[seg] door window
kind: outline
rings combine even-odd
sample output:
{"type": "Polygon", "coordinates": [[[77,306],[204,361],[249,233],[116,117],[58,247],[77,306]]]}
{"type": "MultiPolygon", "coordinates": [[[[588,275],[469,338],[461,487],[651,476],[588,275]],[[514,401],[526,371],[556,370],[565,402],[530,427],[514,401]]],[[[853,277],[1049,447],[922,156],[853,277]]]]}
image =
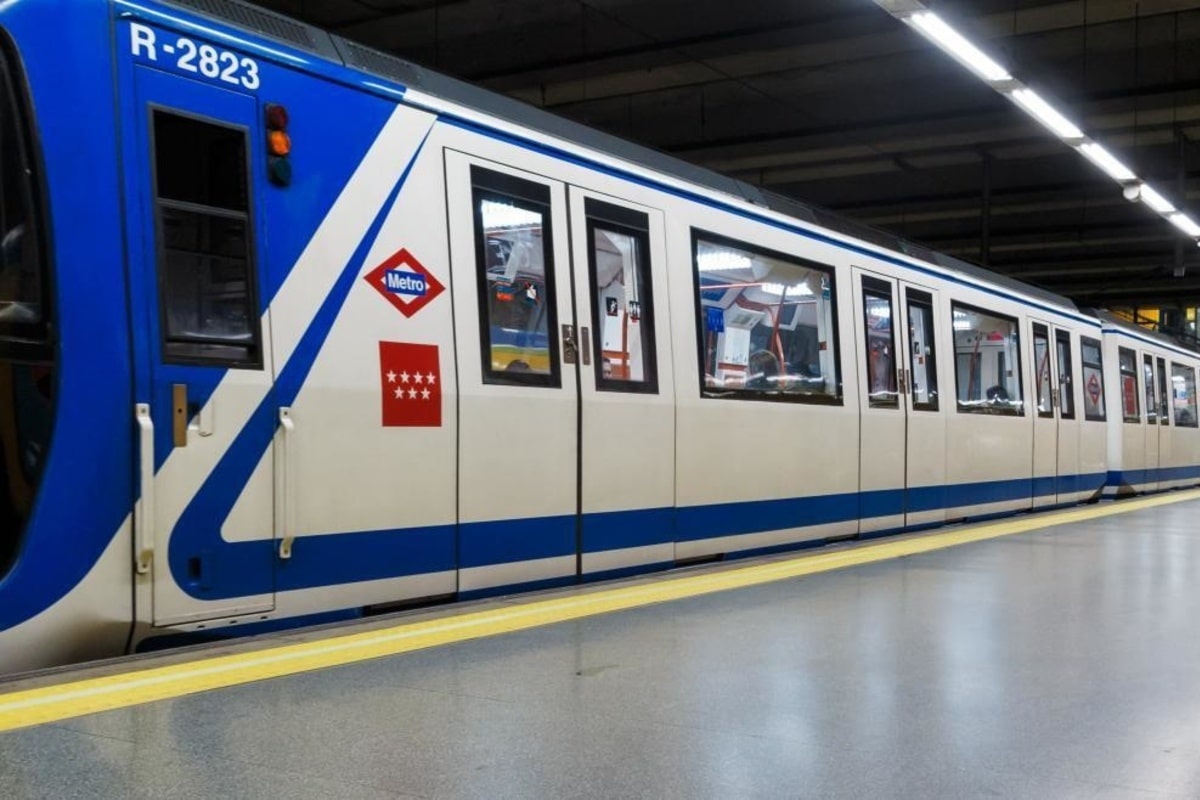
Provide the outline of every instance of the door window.
{"type": "Polygon", "coordinates": [[[1153,362],[1153,358],[1149,355],[1143,355],[1143,371],[1145,398],[1145,403],[1147,414],[1147,420],[1148,424],[1155,424],[1157,420],[1157,409],[1158,405],[1155,395],[1155,382],[1153,362]]]}
{"type": "Polygon", "coordinates": [[[171,363],[196,363],[261,368],[262,359],[257,302],[245,130],[200,120],[158,109],[152,112],[153,123],[158,264],[164,361],[171,363]]]}
{"type": "Polygon", "coordinates": [[[1081,337],[1081,354],[1085,419],[1102,422],[1106,419],[1103,377],[1103,362],[1100,341],[1087,337],[1081,337]]]}
{"type": "Polygon", "coordinates": [[[471,170],[477,253],[477,283],[480,300],[483,382],[560,387],[560,378],[549,186],[473,166],[471,170]]]}
{"type": "Polygon", "coordinates": [[[864,332],[868,398],[870,407],[896,408],[899,404],[896,382],[896,366],[894,335],[892,321],[892,290],[888,283],[863,276],[864,332]]]}
{"type": "Polygon", "coordinates": [[[1057,362],[1059,378],[1059,390],[1060,416],[1064,419],[1075,419],[1074,404],[1073,364],[1071,349],[1070,332],[1059,330],[1056,333],[1057,362]]]}
{"type": "Polygon", "coordinates": [[[1159,401],[1158,418],[1160,425],[1170,425],[1170,408],[1171,396],[1168,391],[1167,382],[1167,375],[1165,358],[1157,358],[1158,397],[1159,401]]]}
{"type": "Polygon", "coordinates": [[[1125,422],[1140,423],[1141,419],[1138,404],[1138,394],[1136,367],[1136,354],[1132,349],[1121,347],[1118,351],[1119,371],[1120,377],[1123,418],[1125,422]]]}
{"type": "Polygon", "coordinates": [[[1039,417],[1053,417],[1052,378],[1050,360],[1049,335],[1046,326],[1034,323],[1032,327],[1034,344],[1034,367],[1035,371],[1037,412],[1039,417]]]}
{"type": "Polygon", "coordinates": [[[909,357],[911,377],[910,390],[913,410],[937,411],[938,407],[938,388],[932,301],[931,295],[911,289],[906,292],[910,343],[909,357]]]}
{"type": "Polygon", "coordinates": [[[582,344],[593,348],[596,383],[598,390],[657,393],[653,304],[650,271],[647,215],[590,199],[585,200],[593,322],[592,342],[582,344]]]}
{"type": "Polygon", "coordinates": [[[841,402],[834,277],[832,268],[695,230],[693,244],[697,299],[699,348],[703,396],[754,399],[781,399],[814,402],[841,402]]]}

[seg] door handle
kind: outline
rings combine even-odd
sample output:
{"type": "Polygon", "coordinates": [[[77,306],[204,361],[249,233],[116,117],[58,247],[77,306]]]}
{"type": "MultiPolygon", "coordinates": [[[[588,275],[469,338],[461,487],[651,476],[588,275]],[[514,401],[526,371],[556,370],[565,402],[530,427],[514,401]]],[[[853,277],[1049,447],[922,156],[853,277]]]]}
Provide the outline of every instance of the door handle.
{"type": "Polygon", "coordinates": [[[155,515],[154,492],[154,428],[149,404],[140,403],[135,405],[135,417],[139,430],[139,482],[140,496],[135,508],[134,528],[135,532],[135,565],[137,574],[146,574],[150,572],[153,559],[155,537],[154,533],[155,515]]]}
{"type": "Polygon", "coordinates": [[[591,344],[589,336],[589,330],[586,326],[581,328],[581,337],[580,339],[582,362],[586,366],[591,364],[591,344]]]}
{"type": "Polygon", "coordinates": [[[573,364],[577,363],[577,358],[578,348],[576,343],[573,325],[562,324],[563,346],[563,361],[567,364],[573,364]]]}
{"type": "Polygon", "coordinates": [[[188,401],[187,386],[183,384],[172,384],[172,416],[173,446],[178,447],[186,447],[188,443],[187,429],[188,425],[188,401]]]}
{"type": "Polygon", "coordinates": [[[295,477],[292,439],[295,427],[291,414],[290,407],[280,407],[279,412],[280,434],[276,443],[275,454],[275,534],[279,544],[278,556],[282,560],[291,559],[295,535],[294,488],[295,477]]]}

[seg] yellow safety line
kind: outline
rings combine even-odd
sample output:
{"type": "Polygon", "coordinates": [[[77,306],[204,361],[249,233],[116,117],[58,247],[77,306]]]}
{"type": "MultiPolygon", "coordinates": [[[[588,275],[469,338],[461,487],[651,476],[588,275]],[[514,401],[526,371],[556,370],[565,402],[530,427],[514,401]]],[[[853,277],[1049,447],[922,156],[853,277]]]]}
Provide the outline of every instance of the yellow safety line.
{"type": "Polygon", "coordinates": [[[0,695],[0,732],[231,686],[516,631],[618,611],[933,551],[954,546],[1200,498],[1200,489],[1191,491],[1014,519],[843,550],[820,552],[768,563],[703,574],[691,575],[563,597],[539,600],[355,634],[173,664],[0,695]]]}

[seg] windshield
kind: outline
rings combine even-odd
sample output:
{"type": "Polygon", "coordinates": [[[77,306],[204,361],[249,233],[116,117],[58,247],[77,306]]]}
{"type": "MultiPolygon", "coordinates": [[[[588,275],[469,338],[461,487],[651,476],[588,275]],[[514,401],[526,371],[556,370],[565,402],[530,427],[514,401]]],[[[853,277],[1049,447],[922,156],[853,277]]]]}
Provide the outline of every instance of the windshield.
{"type": "Polygon", "coordinates": [[[39,223],[33,201],[33,174],[29,156],[30,146],[9,58],[0,59],[0,325],[8,334],[17,333],[27,337],[35,332],[27,326],[39,326],[44,320],[42,297],[42,266],[39,223]]]}

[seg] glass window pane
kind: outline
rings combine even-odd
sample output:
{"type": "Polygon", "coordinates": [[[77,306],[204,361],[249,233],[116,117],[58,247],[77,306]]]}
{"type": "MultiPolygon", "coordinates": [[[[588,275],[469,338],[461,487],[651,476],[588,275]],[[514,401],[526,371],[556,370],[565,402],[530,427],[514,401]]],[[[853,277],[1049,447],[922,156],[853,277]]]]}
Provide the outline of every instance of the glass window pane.
{"type": "Polygon", "coordinates": [[[12,81],[6,69],[0,66],[0,325],[36,325],[43,321],[42,294],[43,268],[40,247],[41,223],[33,199],[32,172],[29,155],[29,142],[12,81]]]}
{"type": "Polygon", "coordinates": [[[177,361],[212,361],[253,365],[259,361],[258,324],[247,183],[246,132],[161,111],[153,111],[159,255],[159,276],[165,359],[177,361]]]}
{"type": "Polygon", "coordinates": [[[1185,427],[1197,427],[1197,410],[1195,370],[1187,366],[1171,363],[1172,393],[1175,421],[1177,425],[1185,427]]]}
{"type": "Polygon", "coordinates": [[[1070,344],[1070,333],[1065,331],[1056,331],[1057,362],[1059,375],[1059,388],[1060,414],[1063,419],[1074,419],[1074,398],[1073,365],[1070,344]]]}
{"type": "Polygon", "coordinates": [[[1033,328],[1036,387],[1037,394],[1036,401],[1039,416],[1053,416],[1052,385],[1048,331],[1045,327],[1034,324],[1033,328]]]}
{"type": "Polygon", "coordinates": [[[891,292],[874,289],[868,290],[864,288],[864,315],[869,405],[873,407],[898,407],[898,395],[896,385],[896,369],[892,314],[891,292]]]}
{"type": "Polygon", "coordinates": [[[1123,419],[1127,422],[1140,422],[1140,411],[1138,405],[1136,355],[1133,350],[1126,348],[1119,348],[1118,353],[1121,388],[1123,419]]]}
{"type": "Polygon", "coordinates": [[[1143,372],[1145,396],[1145,403],[1147,411],[1147,419],[1148,423],[1153,424],[1157,421],[1157,403],[1155,395],[1155,381],[1153,363],[1152,357],[1147,355],[1143,359],[1143,372]]]}
{"type": "Polygon", "coordinates": [[[911,292],[908,301],[908,316],[910,339],[912,351],[910,355],[910,369],[912,377],[911,391],[913,407],[920,410],[936,410],[938,406],[938,391],[932,305],[929,300],[915,298],[911,292]]]}
{"type": "Polygon", "coordinates": [[[1020,377],[1019,336],[1017,320],[955,303],[953,307],[953,329],[954,333],[958,408],[962,411],[990,413],[1019,414],[1023,412],[1023,397],[1020,377]]]}
{"type": "Polygon", "coordinates": [[[1169,425],[1171,416],[1170,411],[1171,396],[1167,387],[1167,375],[1165,358],[1157,358],[1157,365],[1158,392],[1159,406],[1158,418],[1161,425],[1169,425]]]}
{"type": "Polygon", "coordinates": [[[484,307],[485,377],[506,381],[545,383],[549,377],[557,385],[558,366],[554,330],[555,321],[549,235],[549,206],[476,187],[474,196],[478,243],[483,254],[481,261],[484,307]]]}
{"type": "Polygon", "coordinates": [[[590,266],[594,312],[597,387],[602,390],[639,390],[656,391],[656,378],[654,344],[653,307],[650,289],[647,238],[644,231],[627,229],[594,220],[589,222],[590,266]]]}
{"type": "Polygon", "coordinates": [[[741,394],[835,400],[841,397],[835,332],[836,328],[831,270],[706,236],[698,236],[694,245],[698,280],[703,384],[706,395],[741,394]]]}
{"type": "Polygon", "coordinates": [[[1105,419],[1105,402],[1103,380],[1103,363],[1100,342],[1086,337],[1081,337],[1081,354],[1085,417],[1090,420],[1101,421],[1105,419]]]}

